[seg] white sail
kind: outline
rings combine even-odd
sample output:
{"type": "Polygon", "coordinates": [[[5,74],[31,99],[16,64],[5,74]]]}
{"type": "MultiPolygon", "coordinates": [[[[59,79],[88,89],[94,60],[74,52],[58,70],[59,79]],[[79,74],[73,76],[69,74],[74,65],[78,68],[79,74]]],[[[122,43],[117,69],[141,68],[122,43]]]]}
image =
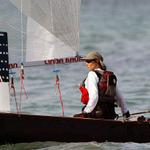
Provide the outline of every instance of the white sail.
{"type": "Polygon", "coordinates": [[[36,22],[31,18],[28,17],[28,24],[27,33],[31,33],[29,34],[27,34],[27,45],[26,58],[27,62],[34,61],[40,61],[50,59],[60,58],[65,57],[75,56],[76,55],[76,51],[70,46],[67,44],[66,44],[58,38],[49,32],[42,26],[36,22]],[[35,39],[33,38],[38,37],[35,39]]]}
{"type": "MultiPolygon", "coordinates": [[[[81,0],[0,0],[0,32],[8,32],[8,44],[9,62],[12,66],[16,66],[19,64],[28,62],[35,63],[42,61],[42,63],[45,63],[45,60],[69,57],[73,57],[77,55],[79,50],[79,38],[80,6],[81,0]]],[[[10,102],[9,93],[8,80],[7,83],[0,83],[0,110],[9,111],[10,109],[10,102]],[[5,99],[5,101],[2,100],[5,99]]]]}
{"type": "MultiPolygon", "coordinates": [[[[11,3],[17,7],[20,11],[26,18],[27,19],[22,20],[23,28],[25,28],[21,30],[25,31],[23,42],[23,47],[25,50],[26,55],[25,57],[27,62],[45,60],[49,59],[69,57],[74,56],[78,53],[79,49],[79,24],[80,4],[80,0],[10,0],[11,3]]],[[[25,18],[23,17],[23,15],[21,19],[25,18]]]]}

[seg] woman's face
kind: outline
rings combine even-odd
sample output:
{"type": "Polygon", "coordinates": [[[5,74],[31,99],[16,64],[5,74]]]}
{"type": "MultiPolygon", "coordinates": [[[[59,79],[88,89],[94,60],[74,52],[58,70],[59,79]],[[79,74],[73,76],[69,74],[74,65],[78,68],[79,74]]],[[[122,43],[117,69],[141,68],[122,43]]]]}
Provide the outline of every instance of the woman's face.
{"type": "Polygon", "coordinates": [[[95,60],[89,60],[85,61],[86,63],[86,65],[89,71],[92,71],[100,66],[98,64],[95,60]]]}

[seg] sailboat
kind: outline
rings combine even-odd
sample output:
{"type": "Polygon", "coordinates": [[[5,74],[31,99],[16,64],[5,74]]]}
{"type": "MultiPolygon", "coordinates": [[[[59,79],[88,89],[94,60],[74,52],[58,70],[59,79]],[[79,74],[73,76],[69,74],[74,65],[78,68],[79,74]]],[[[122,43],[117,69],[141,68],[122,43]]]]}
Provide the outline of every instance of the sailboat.
{"type": "Polygon", "coordinates": [[[5,10],[4,16],[0,15],[0,84],[0,144],[11,143],[42,141],[76,142],[84,142],[93,141],[102,142],[106,141],[119,142],[150,142],[150,119],[142,119],[134,121],[129,121],[102,119],[79,118],[60,116],[51,116],[26,114],[21,112],[21,109],[16,102],[16,108],[17,112],[11,112],[10,105],[10,88],[13,88],[15,97],[15,90],[13,84],[13,78],[10,77],[13,73],[12,69],[19,68],[20,70],[20,78],[22,85],[22,90],[27,97],[24,85],[24,68],[30,66],[63,64],[65,63],[80,62],[81,60],[79,54],[79,30],[80,8],[81,0],[0,0],[1,4],[0,9],[1,12],[5,10]]]}

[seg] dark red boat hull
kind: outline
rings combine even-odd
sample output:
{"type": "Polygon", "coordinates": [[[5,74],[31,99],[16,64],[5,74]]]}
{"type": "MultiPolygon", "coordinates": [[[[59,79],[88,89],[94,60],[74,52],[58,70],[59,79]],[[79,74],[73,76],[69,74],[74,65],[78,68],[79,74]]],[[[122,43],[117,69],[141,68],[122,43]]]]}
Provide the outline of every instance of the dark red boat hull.
{"type": "Polygon", "coordinates": [[[136,142],[140,143],[145,142],[150,142],[150,122],[144,122],[140,123],[136,121],[126,122],[116,121],[112,120],[98,119],[86,119],[67,117],[40,116],[38,115],[28,115],[24,114],[20,115],[11,113],[0,113],[0,144],[11,143],[29,142],[40,141],[47,141],[70,142],[84,142],[93,141],[102,142],[106,141],[117,142],[136,142]]]}

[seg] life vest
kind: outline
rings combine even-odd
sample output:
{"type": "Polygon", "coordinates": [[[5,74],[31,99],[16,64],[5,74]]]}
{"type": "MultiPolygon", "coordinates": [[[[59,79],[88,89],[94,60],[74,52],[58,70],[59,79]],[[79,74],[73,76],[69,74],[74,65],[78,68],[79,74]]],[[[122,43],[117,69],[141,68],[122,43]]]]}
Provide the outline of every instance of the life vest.
{"type": "MultiPolygon", "coordinates": [[[[104,71],[103,74],[101,74],[97,71],[95,71],[95,72],[99,78],[98,86],[99,90],[99,96],[100,96],[102,100],[107,101],[116,99],[114,97],[116,93],[116,89],[117,79],[114,73],[110,71],[104,71]]],[[[84,85],[85,80],[84,80],[82,85],[81,85],[79,89],[80,89],[81,93],[81,101],[83,104],[87,104],[89,100],[89,95],[88,91],[85,87],[85,83],[84,85]]]]}

